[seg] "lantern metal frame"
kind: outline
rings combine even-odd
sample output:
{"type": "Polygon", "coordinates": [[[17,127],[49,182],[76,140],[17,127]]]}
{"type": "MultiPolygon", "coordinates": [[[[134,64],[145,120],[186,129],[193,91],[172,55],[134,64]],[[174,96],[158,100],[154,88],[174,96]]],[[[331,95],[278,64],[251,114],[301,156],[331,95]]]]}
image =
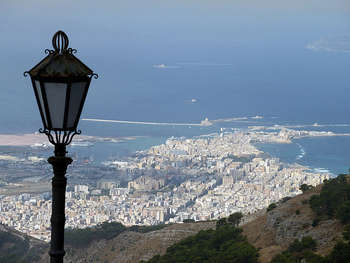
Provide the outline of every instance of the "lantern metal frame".
{"type": "Polygon", "coordinates": [[[47,56],[43,59],[29,71],[24,72],[24,76],[30,76],[36,100],[39,110],[43,125],[43,128],[39,128],[39,132],[47,136],[51,144],[56,145],[62,144],[69,145],[75,135],[81,134],[81,131],[77,129],[77,128],[92,78],[98,79],[98,74],[95,73],[76,57],[73,55],[78,52],[76,49],[68,48],[69,42],[68,36],[62,31],[58,31],[54,35],[52,39],[53,50],[45,49],[45,53],[47,56]],[[51,118],[53,114],[50,109],[45,87],[46,83],[64,84],[66,87],[63,123],[61,128],[54,128],[51,118]],[[67,127],[68,124],[71,90],[74,83],[84,83],[85,85],[79,107],[76,113],[73,125],[71,127],[67,127]],[[66,58],[72,61],[73,67],[67,64],[67,68],[59,69],[57,70],[50,68],[50,65],[59,62],[61,63],[66,58]],[[69,72],[70,68],[74,69],[74,72],[69,72]],[[40,90],[41,96],[38,94],[38,90],[40,90]]]}

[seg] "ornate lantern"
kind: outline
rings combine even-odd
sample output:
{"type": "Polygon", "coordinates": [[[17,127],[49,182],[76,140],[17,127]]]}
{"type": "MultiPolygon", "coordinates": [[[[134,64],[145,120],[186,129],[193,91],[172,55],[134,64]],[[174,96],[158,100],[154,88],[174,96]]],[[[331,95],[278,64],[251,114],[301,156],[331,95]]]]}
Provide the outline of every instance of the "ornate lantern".
{"type": "Polygon", "coordinates": [[[29,74],[31,78],[34,91],[44,128],[39,130],[48,136],[50,142],[55,145],[60,144],[68,145],[75,134],[81,134],[77,129],[79,120],[88,91],[92,77],[99,77],[95,73],[75,56],[76,50],[68,47],[69,41],[67,36],[63,31],[58,31],[53,37],[52,42],[54,50],[44,50],[48,55],[29,71],[25,72],[25,75],[29,74]]]}
{"type": "Polygon", "coordinates": [[[52,204],[51,227],[50,263],[63,263],[63,258],[65,254],[64,245],[65,203],[65,196],[67,181],[65,176],[68,165],[72,162],[71,158],[66,156],[66,146],[71,142],[74,135],[82,133],[77,128],[79,120],[92,77],[99,77],[94,72],[74,56],[75,50],[68,47],[69,41],[67,36],[63,31],[58,31],[53,37],[52,42],[54,50],[45,50],[46,57],[29,71],[24,73],[25,76],[30,75],[35,95],[44,127],[38,131],[46,134],[49,140],[55,147],[55,156],[50,157],[48,161],[53,167],[54,176],[52,179],[52,204]]]}

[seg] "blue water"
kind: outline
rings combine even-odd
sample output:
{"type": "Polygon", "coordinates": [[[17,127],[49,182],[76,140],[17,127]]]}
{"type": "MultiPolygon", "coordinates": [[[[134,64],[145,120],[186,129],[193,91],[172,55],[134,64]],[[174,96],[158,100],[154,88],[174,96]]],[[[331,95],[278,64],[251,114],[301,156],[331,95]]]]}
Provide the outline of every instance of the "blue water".
{"type": "Polygon", "coordinates": [[[315,171],[326,170],[335,175],[343,173],[347,173],[350,167],[350,157],[349,153],[350,141],[350,137],[323,137],[321,138],[305,138],[296,140],[291,144],[270,144],[258,145],[259,149],[270,154],[272,156],[280,158],[281,161],[288,163],[296,163],[310,167],[311,170],[315,171]]]}
{"type": "MultiPolygon", "coordinates": [[[[21,74],[32,67],[44,57],[44,50],[51,47],[51,36],[58,30],[64,30],[69,35],[71,47],[78,50],[77,56],[101,76],[92,82],[82,116],[84,118],[141,121],[198,123],[205,118],[214,119],[261,115],[265,117],[263,121],[221,123],[212,127],[179,126],[154,126],[80,122],[79,126],[85,135],[108,136],[143,136],[148,139],[108,146],[100,144],[86,150],[89,155],[96,150],[101,160],[110,156],[127,154],[163,141],[168,137],[193,136],[217,132],[222,128],[245,128],[250,125],[334,123],[350,123],[349,113],[350,79],[348,72],[350,65],[350,6],[348,0],[316,1],[263,1],[206,1],[140,1],[102,0],[97,4],[91,0],[63,1],[58,2],[40,1],[26,3],[19,1],[2,0],[0,11],[0,133],[32,133],[42,127],[30,81],[21,74]],[[166,67],[153,67],[162,64],[166,67]]],[[[300,147],[305,149],[305,155],[297,160],[315,168],[322,167],[337,173],[343,171],[347,165],[346,154],[349,144],[347,138],[300,139],[299,144],[270,146],[265,147],[291,163],[299,155],[300,147]]],[[[349,131],[348,127],[329,127],[338,132],[349,131]]]]}
{"type": "MultiPolygon", "coordinates": [[[[127,124],[82,122],[85,129],[91,131],[93,135],[118,137],[121,136],[140,136],[133,140],[129,140],[118,143],[110,143],[106,142],[98,143],[91,147],[72,147],[69,151],[74,153],[76,151],[81,155],[92,156],[95,162],[100,163],[106,160],[113,159],[122,159],[140,150],[145,150],[154,145],[158,145],[164,143],[166,139],[172,136],[179,137],[186,137],[190,138],[196,136],[214,133],[219,133],[222,128],[227,132],[238,130],[247,131],[248,127],[253,125],[262,126],[271,126],[275,124],[288,124],[279,122],[274,118],[265,118],[261,120],[254,120],[216,123],[212,126],[208,127],[188,126],[159,126],[127,124]]],[[[297,139],[289,144],[280,144],[272,143],[256,145],[259,149],[277,158],[286,163],[297,163],[308,167],[315,172],[329,172],[335,175],[342,173],[346,173],[350,167],[349,157],[350,141],[350,136],[336,136],[334,137],[316,137],[297,139]]],[[[337,133],[350,133],[350,126],[333,126],[315,127],[310,125],[301,127],[295,129],[329,131],[337,133]]]]}
{"type": "MultiPolygon", "coordinates": [[[[223,1],[219,3],[211,1],[158,1],[152,0],[145,2],[140,1],[102,0],[98,6],[92,0],[62,1],[58,3],[39,1],[31,4],[7,0],[2,0],[0,11],[1,46],[0,51],[0,133],[16,133],[36,131],[41,125],[30,81],[21,74],[32,67],[44,57],[44,50],[51,47],[51,37],[59,28],[67,32],[72,47],[78,50],[77,56],[101,76],[92,82],[82,117],[121,120],[175,122],[198,122],[206,117],[211,119],[258,115],[278,117],[282,120],[300,123],[327,122],[348,122],[350,109],[348,102],[350,95],[349,87],[350,49],[350,6],[347,0],[319,1],[291,1],[280,3],[268,0],[262,4],[258,1],[223,1]],[[153,67],[163,63],[165,68],[153,67]]],[[[94,128],[90,126],[86,133],[95,133],[94,128]]],[[[159,133],[149,129],[146,133],[159,133]]],[[[123,133],[124,127],[117,132],[123,133]]]]}

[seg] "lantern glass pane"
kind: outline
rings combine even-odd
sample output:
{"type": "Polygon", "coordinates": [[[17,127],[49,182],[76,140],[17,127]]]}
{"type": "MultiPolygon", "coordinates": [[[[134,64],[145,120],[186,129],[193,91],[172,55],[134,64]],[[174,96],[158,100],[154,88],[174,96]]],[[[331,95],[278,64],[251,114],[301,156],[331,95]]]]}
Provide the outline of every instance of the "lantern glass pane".
{"type": "Polygon", "coordinates": [[[76,128],[73,126],[79,122],[77,121],[76,123],[76,120],[81,116],[77,116],[79,115],[80,108],[84,105],[82,105],[83,98],[84,100],[84,95],[87,84],[86,82],[78,82],[76,83],[72,83],[71,85],[71,89],[69,107],[69,111],[67,123],[67,128],[76,128]]]}
{"type": "Polygon", "coordinates": [[[43,123],[44,121],[44,126],[47,127],[47,120],[45,108],[44,106],[42,94],[40,86],[40,82],[36,80],[35,82],[35,86],[39,101],[39,107],[40,107],[44,117],[43,123]]]}
{"type": "Polygon", "coordinates": [[[49,113],[51,118],[52,128],[62,129],[63,127],[64,118],[65,112],[66,94],[67,90],[67,84],[61,83],[45,83],[45,90],[49,109],[49,113]]]}

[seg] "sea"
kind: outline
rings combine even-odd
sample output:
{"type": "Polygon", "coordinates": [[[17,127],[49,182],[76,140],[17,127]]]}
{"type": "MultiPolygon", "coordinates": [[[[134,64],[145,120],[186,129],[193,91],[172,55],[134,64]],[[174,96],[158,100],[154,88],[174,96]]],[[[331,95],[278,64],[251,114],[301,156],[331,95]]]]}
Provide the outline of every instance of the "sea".
{"type": "MultiPolygon", "coordinates": [[[[270,126],[277,125],[298,126],[294,129],[303,129],[350,133],[349,99],[350,95],[350,6],[346,0],[322,1],[291,1],[281,4],[277,1],[269,0],[263,4],[244,1],[203,1],[199,4],[195,1],[139,1],[135,9],[135,2],[102,0],[100,5],[64,0],[68,4],[56,3],[44,4],[40,2],[27,4],[4,1],[0,9],[0,30],[2,38],[0,52],[0,134],[14,134],[33,133],[42,127],[30,80],[23,77],[23,72],[29,70],[45,56],[44,50],[51,48],[51,38],[57,30],[64,30],[69,38],[71,47],[78,51],[75,55],[100,76],[92,81],[79,125],[83,134],[104,137],[133,137],[133,140],[123,140],[117,143],[101,142],[86,146],[76,144],[70,147],[69,152],[78,151],[100,163],[110,159],[123,158],[141,150],[163,143],[170,137],[190,137],[220,132],[222,128],[233,131],[237,129],[243,130],[255,125],[270,126]],[[142,122],[185,123],[189,125],[155,125],[84,121],[85,118],[142,122]],[[210,120],[221,120],[208,127],[194,126],[206,118],[210,120]],[[246,118],[241,120],[227,121],[232,118],[246,118]],[[251,119],[258,115],[263,119],[251,119]]],[[[350,137],[325,137],[297,139],[290,144],[265,144],[256,146],[284,162],[306,165],[315,171],[338,174],[347,172],[350,167],[350,137]]]]}
{"type": "MultiPolygon", "coordinates": [[[[292,129],[301,130],[330,131],[336,133],[350,133],[350,125],[344,124],[327,124],[315,126],[315,124],[300,124],[278,121],[275,117],[271,118],[254,119],[246,116],[246,120],[241,120],[229,121],[225,120],[216,122],[211,126],[200,126],[188,125],[184,126],[127,124],[81,121],[81,126],[84,131],[88,131],[90,135],[105,136],[132,137],[116,143],[110,142],[99,142],[89,146],[79,146],[79,144],[71,146],[70,151],[89,156],[93,156],[93,161],[101,164],[109,160],[122,160],[132,155],[137,151],[146,150],[155,145],[163,144],[169,137],[180,137],[191,138],[202,135],[224,132],[247,131],[252,126],[261,126],[270,127],[274,125],[283,125],[292,129]]],[[[271,143],[256,144],[257,148],[267,153],[272,157],[279,158],[282,162],[292,164],[300,164],[310,168],[310,170],[316,173],[330,173],[334,176],[348,172],[350,165],[349,160],[350,136],[334,136],[328,137],[310,137],[293,140],[291,144],[271,143]]]]}

